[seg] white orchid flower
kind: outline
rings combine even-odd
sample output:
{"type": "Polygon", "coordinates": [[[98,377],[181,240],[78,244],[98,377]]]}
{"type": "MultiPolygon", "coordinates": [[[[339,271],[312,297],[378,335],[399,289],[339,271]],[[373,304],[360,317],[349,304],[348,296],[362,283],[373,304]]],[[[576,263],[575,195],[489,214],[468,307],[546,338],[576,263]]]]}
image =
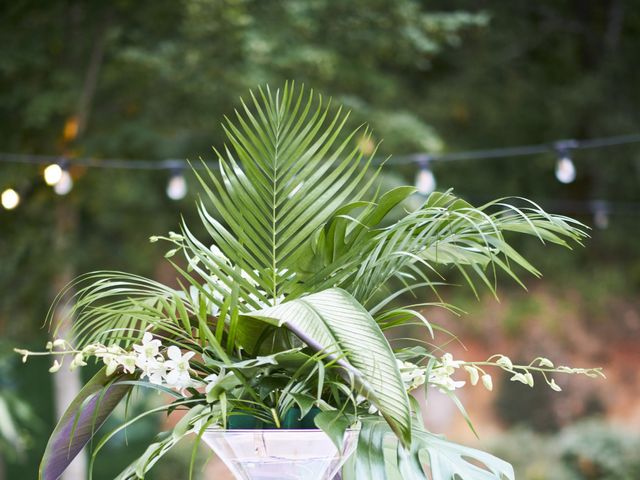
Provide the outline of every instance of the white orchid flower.
{"type": "Polygon", "coordinates": [[[165,379],[167,384],[173,388],[182,389],[192,385],[192,381],[189,372],[190,368],[189,361],[195,354],[195,352],[187,352],[183,355],[178,347],[172,344],[167,351],[167,355],[170,359],[165,362],[165,367],[169,370],[165,379]]]}
{"type": "Polygon", "coordinates": [[[150,383],[158,385],[161,385],[165,376],[167,375],[167,367],[165,362],[155,359],[151,359],[146,362],[142,371],[141,379],[148,378],[150,383]]]}
{"type": "Polygon", "coordinates": [[[133,345],[133,350],[137,353],[136,358],[136,366],[144,371],[147,362],[153,361],[157,362],[157,357],[159,353],[159,349],[163,345],[159,339],[154,339],[153,336],[150,332],[146,332],[143,337],[141,345],[133,345]]]}

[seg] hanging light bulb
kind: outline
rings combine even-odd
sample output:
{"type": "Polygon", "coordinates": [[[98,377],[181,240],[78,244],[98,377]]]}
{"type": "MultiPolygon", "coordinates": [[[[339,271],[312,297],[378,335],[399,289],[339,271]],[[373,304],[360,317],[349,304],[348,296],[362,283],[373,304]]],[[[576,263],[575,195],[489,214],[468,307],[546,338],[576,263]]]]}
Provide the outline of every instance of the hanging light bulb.
{"type": "Polygon", "coordinates": [[[576,171],[575,166],[570,156],[566,155],[559,158],[556,164],[555,173],[556,179],[562,183],[567,184],[571,183],[575,180],[576,176],[576,171]]]}
{"type": "Polygon", "coordinates": [[[61,179],[63,175],[63,169],[58,163],[54,163],[47,166],[44,170],[43,174],[46,185],[52,186],[56,185],[61,179]]]}
{"type": "Polygon", "coordinates": [[[599,229],[604,229],[608,228],[609,224],[609,210],[606,203],[600,200],[593,202],[593,221],[595,226],[599,229]]]}
{"type": "Polygon", "coordinates": [[[11,210],[15,208],[19,205],[20,201],[20,196],[16,190],[9,188],[3,191],[0,197],[0,201],[3,207],[7,210],[11,210]]]}
{"type": "Polygon", "coordinates": [[[423,195],[427,195],[435,191],[436,187],[436,180],[434,175],[430,167],[430,158],[427,156],[422,156],[418,161],[420,168],[416,176],[416,181],[415,185],[419,193],[423,195]]]}
{"type": "Polygon", "coordinates": [[[186,196],[187,192],[187,184],[186,179],[183,174],[181,170],[174,170],[171,175],[167,184],[166,193],[168,197],[172,200],[181,200],[186,196]]]}
{"type": "Polygon", "coordinates": [[[64,196],[68,194],[72,190],[73,186],[73,180],[70,173],[65,167],[64,169],[61,169],[61,175],[59,180],[53,186],[54,192],[58,195],[64,196]]]}
{"type": "Polygon", "coordinates": [[[558,181],[564,184],[572,183],[576,177],[576,169],[571,157],[571,148],[575,148],[577,144],[574,140],[568,140],[566,141],[558,142],[555,147],[558,154],[558,158],[555,169],[555,175],[558,181]]]}

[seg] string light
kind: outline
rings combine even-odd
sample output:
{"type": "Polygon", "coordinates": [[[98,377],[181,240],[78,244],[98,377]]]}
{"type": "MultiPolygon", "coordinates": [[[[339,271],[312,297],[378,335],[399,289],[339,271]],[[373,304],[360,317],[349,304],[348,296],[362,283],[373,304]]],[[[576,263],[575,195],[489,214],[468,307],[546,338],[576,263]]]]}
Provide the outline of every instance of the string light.
{"type": "Polygon", "coordinates": [[[564,156],[559,158],[556,165],[555,174],[557,179],[562,183],[567,184],[571,183],[575,180],[576,176],[576,171],[575,166],[573,162],[569,156],[564,156]]]}
{"type": "Polygon", "coordinates": [[[63,170],[61,166],[57,163],[52,163],[45,168],[43,174],[44,180],[47,185],[52,186],[56,185],[62,178],[63,174],[63,170]]]}
{"type": "Polygon", "coordinates": [[[8,188],[3,191],[0,197],[0,203],[2,204],[3,208],[7,210],[11,210],[15,208],[19,205],[20,201],[20,196],[17,191],[11,188],[8,188]]]}
{"type": "Polygon", "coordinates": [[[606,203],[602,201],[592,201],[593,219],[594,225],[599,229],[604,229],[608,228],[609,224],[609,209],[606,203]]]}
{"type": "MultiPolygon", "coordinates": [[[[390,159],[374,159],[372,164],[377,165],[384,164],[388,166],[412,164],[420,166],[416,178],[416,187],[423,195],[435,190],[436,182],[430,163],[440,162],[511,158],[548,154],[554,150],[558,156],[555,171],[557,179],[564,183],[570,183],[576,179],[576,168],[571,157],[571,151],[578,150],[593,149],[640,143],[640,133],[633,134],[578,140],[561,140],[554,143],[550,143],[436,154],[421,153],[397,156],[390,159]]],[[[182,173],[185,168],[191,167],[197,169],[208,168],[217,169],[218,165],[212,162],[190,163],[183,160],[148,160],[77,158],[61,161],[60,156],[48,155],[5,153],[0,152],[0,162],[40,165],[48,165],[45,169],[45,181],[49,184],[53,183],[55,192],[61,195],[69,193],[73,186],[73,180],[68,170],[68,165],[77,164],[85,168],[123,169],[136,170],[168,170],[172,172],[167,185],[166,192],[169,198],[176,200],[184,198],[187,192],[187,183],[182,173]],[[60,178],[54,182],[59,174],[60,178]]],[[[607,203],[606,208],[598,210],[593,204],[583,200],[580,205],[588,205],[588,212],[598,215],[597,224],[606,225],[610,214],[614,211],[619,214],[620,204],[614,210],[611,203],[607,203]]],[[[13,193],[8,193],[6,204],[15,208],[20,201],[19,195],[11,189],[13,193]]],[[[633,204],[633,214],[636,214],[637,204],[633,204]]]]}
{"type": "MultiPolygon", "coordinates": [[[[640,133],[634,134],[579,140],[563,140],[552,143],[490,149],[476,150],[435,154],[420,153],[396,156],[388,160],[381,159],[373,162],[376,166],[382,163],[386,165],[416,164],[426,156],[433,162],[448,161],[458,161],[509,158],[546,154],[560,146],[565,145],[571,150],[580,150],[601,148],[640,143],[640,133]]],[[[76,158],[68,163],[76,163],[86,168],[129,169],[138,170],[173,170],[177,168],[185,169],[190,166],[188,162],[180,160],[138,160],[116,159],[76,158]]],[[[0,162],[31,164],[47,164],[59,162],[60,156],[7,153],[0,153],[0,162]]],[[[209,168],[216,169],[218,164],[211,162],[206,162],[209,168]]],[[[199,163],[193,163],[192,168],[200,169],[205,166],[199,163]]]]}
{"type": "Polygon", "coordinates": [[[185,178],[181,169],[175,169],[171,174],[167,184],[166,193],[169,198],[176,201],[183,199],[186,195],[188,190],[186,178],[185,178]]]}
{"type": "Polygon", "coordinates": [[[430,167],[431,156],[424,155],[418,160],[419,170],[416,176],[416,181],[415,185],[419,193],[426,196],[436,190],[436,179],[430,167]]]}
{"type": "Polygon", "coordinates": [[[571,140],[560,142],[556,143],[555,148],[558,153],[558,157],[555,169],[555,175],[558,181],[565,184],[572,183],[576,177],[576,169],[571,157],[571,149],[577,147],[577,142],[571,140]]]}
{"type": "Polygon", "coordinates": [[[53,187],[55,193],[62,196],[66,195],[72,190],[73,186],[73,180],[68,168],[61,168],[61,174],[60,178],[56,184],[53,187]]]}

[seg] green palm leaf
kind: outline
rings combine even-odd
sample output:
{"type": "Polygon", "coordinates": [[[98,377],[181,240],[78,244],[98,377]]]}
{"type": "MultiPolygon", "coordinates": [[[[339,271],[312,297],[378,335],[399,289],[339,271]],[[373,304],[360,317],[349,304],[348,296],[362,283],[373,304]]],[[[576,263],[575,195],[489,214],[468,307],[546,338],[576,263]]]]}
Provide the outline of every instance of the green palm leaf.
{"type": "Polygon", "coordinates": [[[521,284],[515,270],[517,266],[538,277],[541,273],[518,253],[504,236],[510,232],[533,236],[543,241],[569,247],[567,240],[579,241],[586,236],[580,223],[572,219],[547,213],[534,204],[522,209],[501,201],[492,202],[477,208],[447,192],[432,194],[421,207],[386,226],[378,226],[389,210],[380,206],[398,203],[412,191],[406,189],[388,192],[374,207],[366,209],[356,218],[348,219],[343,213],[332,219],[318,235],[312,239],[313,245],[309,250],[316,256],[307,260],[308,271],[304,288],[324,289],[333,286],[341,286],[366,306],[393,277],[409,284],[423,283],[432,287],[435,280],[440,280],[442,267],[453,267],[460,271],[474,291],[473,275],[495,293],[496,272],[501,269],[521,284]],[[348,223],[340,228],[333,227],[337,222],[348,223]]]}
{"type": "Polygon", "coordinates": [[[222,221],[215,220],[202,202],[199,209],[201,218],[213,240],[230,262],[244,271],[251,281],[239,281],[238,272],[234,273],[224,259],[208,254],[187,227],[183,226],[189,251],[200,258],[229,292],[237,284],[246,311],[255,309],[256,300],[261,304],[277,304],[300,280],[294,275],[307,251],[309,239],[344,203],[360,199],[376,176],[366,179],[367,168],[372,158],[364,160],[359,149],[353,145],[352,139],[357,130],[343,136],[342,131],[348,116],[339,109],[333,116],[322,97],[287,84],[282,91],[260,90],[258,96],[252,95],[251,108],[243,102],[242,112],[236,112],[236,122],[227,119],[225,129],[230,145],[218,154],[219,173],[207,169],[205,176],[197,174],[211,203],[222,221]],[[260,292],[251,291],[250,284],[259,288],[260,292]]]}
{"type": "MultiPolygon", "coordinates": [[[[293,332],[310,347],[317,351],[328,353],[330,358],[336,359],[364,396],[379,409],[391,428],[405,444],[409,445],[411,437],[411,422],[409,400],[397,366],[396,360],[390,346],[379,327],[369,313],[350,295],[342,289],[331,289],[258,311],[250,313],[246,316],[279,327],[285,326],[293,332]]],[[[255,338],[246,337],[237,338],[247,349],[255,348],[255,338]]]]}
{"type": "MultiPolygon", "coordinates": [[[[78,348],[96,342],[109,344],[114,342],[126,345],[139,338],[146,329],[150,329],[180,338],[189,330],[187,318],[197,312],[197,305],[192,305],[192,300],[186,292],[173,289],[156,281],[132,274],[115,271],[97,271],[80,276],[66,287],[57,297],[49,312],[48,322],[53,323],[53,313],[57,304],[68,301],[67,296],[72,296],[73,302],[69,315],[76,318],[72,326],[73,338],[78,348]]],[[[63,322],[53,327],[53,335],[57,336],[63,322]]]]}

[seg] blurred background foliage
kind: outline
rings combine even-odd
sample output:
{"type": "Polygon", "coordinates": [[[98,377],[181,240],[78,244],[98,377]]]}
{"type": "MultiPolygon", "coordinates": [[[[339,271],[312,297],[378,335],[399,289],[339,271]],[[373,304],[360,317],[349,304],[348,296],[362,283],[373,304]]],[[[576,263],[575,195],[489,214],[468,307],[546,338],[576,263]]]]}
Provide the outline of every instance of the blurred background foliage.
{"type": "MultiPolygon", "coordinates": [[[[384,138],[379,155],[453,151],[633,133],[640,128],[640,67],[640,4],[637,0],[481,1],[354,0],[346,3],[327,0],[212,0],[83,2],[78,0],[24,1],[5,2],[0,8],[0,151],[80,157],[142,159],[214,159],[211,147],[223,144],[221,118],[230,115],[248,89],[267,83],[275,87],[288,80],[304,83],[352,109],[353,126],[367,121],[374,131],[373,141],[360,140],[365,151],[384,138]]],[[[613,203],[604,229],[595,229],[587,247],[570,253],[527,243],[521,245],[547,277],[531,282],[528,294],[510,286],[501,290],[501,304],[485,296],[478,301],[465,289],[446,291],[447,299],[469,313],[457,319],[440,312],[426,312],[461,336],[469,350],[459,355],[474,359],[496,350],[526,359],[539,352],[571,362],[604,365],[610,375],[606,387],[566,384],[566,397],[541,391],[525,392],[507,381],[490,400],[469,396],[479,431],[495,436],[496,452],[513,461],[524,479],[638,479],[638,440],[614,425],[640,428],[639,379],[640,301],[639,217],[640,147],[633,145],[575,153],[577,180],[566,186],[553,179],[554,155],[499,160],[444,162],[433,165],[439,188],[451,188],[474,203],[505,195],[529,196],[543,206],[594,223],[589,201],[603,199],[613,203]],[[570,424],[597,413],[600,423],[570,424]]],[[[158,247],[147,244],[148,236],[175,228],[181,211],[190,218],[194,192],[178,203],[165,198],[166,172],[124,171],[72,168],[75,188],[61,198],[42,183],[39,166],[0,164],[0,189],[11,185],[25,193],[17,210],[0,212],[0,478],[35,478],[36,464],[54,420],[51,379],[46,361],[33,360],[25,367],[10,352],[14,345],[37,349],[47,340],[41,323],[61,280],[92,269],[124,269],[171,282],[158,247]]],[[[158,428],[149,422],[130,432],[128,442],[113,442],[108,462],[99,462],[95,478],[111,478],[158,428]]],[[[190,454],[170,456],[153,478],[174,478],[190,454]]],[[[413,182],[415,166],[387,168],[385,184],[413,182]]],[[[440,427],[454,438],[469,439],[454,422],[440,427]]]]}

